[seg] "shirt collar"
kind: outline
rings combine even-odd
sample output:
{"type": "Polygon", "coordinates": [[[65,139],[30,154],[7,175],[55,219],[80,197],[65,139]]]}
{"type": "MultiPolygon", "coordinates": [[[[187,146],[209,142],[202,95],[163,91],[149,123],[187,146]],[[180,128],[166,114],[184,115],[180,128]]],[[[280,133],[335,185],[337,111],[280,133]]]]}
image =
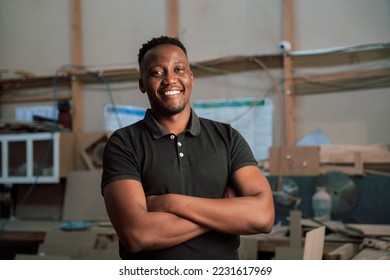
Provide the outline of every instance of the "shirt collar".
{"type": "MultiPolygon", "coordinates": [[[[171,133],[167,131],[164,127],[159,124],[152,114],[151,109],[147,109],[145,116],[143,120],[144,123],[146,127],[155,139],[161,138],[162,137],[166,135],[170,135],[171,133]]],[[[189,133],[193,136],[198,136],[200,133],[200,123],[199,118],[196,114],[194,110],[191,107],[191,114],[189,123],[187,128],[184,132],[189,133]]]]}

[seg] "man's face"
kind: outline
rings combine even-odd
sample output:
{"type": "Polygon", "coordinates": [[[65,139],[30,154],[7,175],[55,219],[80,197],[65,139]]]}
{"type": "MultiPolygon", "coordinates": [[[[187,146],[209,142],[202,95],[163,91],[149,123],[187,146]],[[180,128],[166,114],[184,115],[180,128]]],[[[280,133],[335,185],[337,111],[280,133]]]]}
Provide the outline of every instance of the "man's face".
{"type": "Polygon", "coordinates": [[[176,46],[168,44],[162,44],[150,50],[146,53],[140,66],[141,76],[139,82],[141,92],[147,92],[152,111],[156,114],[166,116],[177,114],[191,107],[189,102],[194,81],[193,74],[189,65],[188,59],[182,49],[176,46]]]}

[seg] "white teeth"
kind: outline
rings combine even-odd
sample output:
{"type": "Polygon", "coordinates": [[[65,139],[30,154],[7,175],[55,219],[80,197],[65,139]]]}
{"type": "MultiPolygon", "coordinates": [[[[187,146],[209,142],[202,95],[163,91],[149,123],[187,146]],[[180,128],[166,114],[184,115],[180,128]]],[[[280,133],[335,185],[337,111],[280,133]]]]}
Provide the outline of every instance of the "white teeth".
{"type": "Polygon", "coordinates": [[[176,95],[180,93],[180,91],[176,90],[171,90],[173,91],[168,91],[163,94],[167,95],[176,95]]]}

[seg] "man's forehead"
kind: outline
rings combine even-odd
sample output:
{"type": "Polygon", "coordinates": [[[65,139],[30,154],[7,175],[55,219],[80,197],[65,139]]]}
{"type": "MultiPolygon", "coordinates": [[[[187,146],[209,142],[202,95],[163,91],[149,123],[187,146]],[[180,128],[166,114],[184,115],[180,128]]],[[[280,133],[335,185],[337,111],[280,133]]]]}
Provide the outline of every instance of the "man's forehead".
{"type": "Polygon", "coordinates": [[[189,63],[188,60],[187,56],[183,50],[179,47],[171,44],[165,44],[154,47],[146,52],[144,58],[141,63],[141,68],[145,63],[149,64],[155,62],[157,62],[156,59],[162,57],[172,57],[178,63],[189,63]]]}
{"type": "Polygon", "coordinates": [[[162,52],[166,52],[179,53],[186,57],[188,57],[187,56],[183,50],[179,47],[175,45],[171,44],[162,44],[152,48],[146,52],[144,58],[148,57],[146,56],[156,55],[160,54],[162,52]]]}

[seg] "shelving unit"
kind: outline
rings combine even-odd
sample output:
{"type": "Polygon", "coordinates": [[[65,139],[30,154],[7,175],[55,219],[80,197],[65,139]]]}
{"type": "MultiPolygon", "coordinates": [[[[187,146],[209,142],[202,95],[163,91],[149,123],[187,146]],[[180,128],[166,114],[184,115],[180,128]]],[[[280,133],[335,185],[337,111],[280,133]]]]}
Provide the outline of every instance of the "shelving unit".
{"type": "Polygon", "coordinates": [[[4,184],[37,183],[58,183],[60,178],[59,173],[59,132],[54,133],[32,133],[10,134],[0,135],[0,144],[1,148],[0,153],[1,158],[0,167],[0,183],[4,184]]]}

